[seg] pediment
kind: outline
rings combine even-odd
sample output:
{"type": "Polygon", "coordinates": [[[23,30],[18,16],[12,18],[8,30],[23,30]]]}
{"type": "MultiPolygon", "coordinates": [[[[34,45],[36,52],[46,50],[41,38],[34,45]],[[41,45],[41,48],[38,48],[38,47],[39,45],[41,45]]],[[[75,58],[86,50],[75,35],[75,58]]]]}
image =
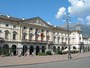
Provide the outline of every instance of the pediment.
{"type": "Polygon", "coordinates": [[[50,25],[39,17],[33,17],[35,18],[28,19],[24,21],[30,24],[39,25],[39,26],[50,27],[52,25],[50,25]]]}

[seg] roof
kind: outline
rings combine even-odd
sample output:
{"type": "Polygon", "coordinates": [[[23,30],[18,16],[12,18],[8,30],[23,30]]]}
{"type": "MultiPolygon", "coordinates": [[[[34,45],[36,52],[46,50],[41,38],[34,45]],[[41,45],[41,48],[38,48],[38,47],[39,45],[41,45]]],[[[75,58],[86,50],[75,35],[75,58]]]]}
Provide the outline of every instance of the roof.
{"type": "Polygon", "coordinates": [[[68,31],[66,29],[58,26],[57,26],[53,28],[58,29],[65,31],[68,31]]]}
{"type": "Polygon", "coordinates": [[[0,19],[4,19],[14,21],[22,21],[22,19],[14,17],[12,17],[8,15],[0,15],[0,19]]]}
{"type": "Polygon", "coordinates": [[[33,22],[37,20],[38,19],[42,21],[47,25],[55,29],[59,29],[67,31],[63,28],[58,26],[55,27],[54,25],[51,25],[44,21],[42,18],[38,17],[33,17],[35,18],[30,18],[22,21],[22,22],[29,21],[33,22]]]}
{"type": "Polygon", "coordinates": [[[81,32],[83,31],[77,30],[71,30],[71,32],[81,32]]]}
{"type": "Polygon", "coordinates": [[[13,21],[24,22],[31,21],[28,23],[32,22],[30,23],[34,23],[35,20],[35,23],[37,19],[41,20],[43,22],[48,26],[54,29],[57,29],[60,30],[58,29],[62,30],[66,31],[67,30],[63,28],[58,26],[55,27],[54,25],[51,25],[46,22],[41,18],[39,17],[35,17],[27,19],[23,19],[14,17],[7,15],[0,15],[0,19],[3,19],[13,21]]]}

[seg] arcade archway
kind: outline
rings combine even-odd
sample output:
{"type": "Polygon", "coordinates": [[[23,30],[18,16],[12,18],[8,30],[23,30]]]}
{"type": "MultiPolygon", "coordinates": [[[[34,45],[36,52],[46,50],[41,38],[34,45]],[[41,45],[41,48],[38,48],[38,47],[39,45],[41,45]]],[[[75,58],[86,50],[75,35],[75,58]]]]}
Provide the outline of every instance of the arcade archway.
{"type": "Polygon", "coordinates": [[[42,53],[45,53],[45,48],[46,50],[45,46],[42,46],[42,53]]]}
{"type": "Polygon", "coordinates": [[[28,49],[26,45],[24,45],[22,49],[22,55],[24,56],[26,52],[28,49]]]}
{"type": "Polygon", "coordinates": [[[32,46],[30,46],[29,51],[30,56],[32,53],[33,51],[34,53],[34,47],[32,46]]]}
{"type": "Polygon", "coordinates": [[[36,46],[36,54],[37,56],[40,51],[40,47],[38,46],[36,46]]]}
{"type": "Polygon", "coordinates": [[[16,47],[17,49],[16,45],[12,45],[12,46],[11,50],[14,56],[16,55],[16,47]]]}
{"type": "Polygon", "coordinates": [[[9,45],[7,44],[6,43],[3,47],[3,54],[5,55],[9,55],[9,45]]]}
{"type": "Polygon", "coordinates": [[[56,52],[56,47],[54,45],[53,50],[53,52],[56,52]]]}

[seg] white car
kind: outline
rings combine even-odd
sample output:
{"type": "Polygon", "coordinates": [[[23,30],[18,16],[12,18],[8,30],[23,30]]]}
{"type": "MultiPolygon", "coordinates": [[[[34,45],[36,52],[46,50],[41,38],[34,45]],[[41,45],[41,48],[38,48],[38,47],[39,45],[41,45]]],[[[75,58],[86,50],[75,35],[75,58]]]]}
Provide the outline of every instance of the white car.
{"type": "MultiPolygon", "coordinates": [[[[79,52],[79,45],[72,45],[70,49],[71,54],[72,53],[77,52],[79,52]]],[[[68,53],[69,49],[67,48],[63,50],[62,49],[62,53],[68,53]]]]}

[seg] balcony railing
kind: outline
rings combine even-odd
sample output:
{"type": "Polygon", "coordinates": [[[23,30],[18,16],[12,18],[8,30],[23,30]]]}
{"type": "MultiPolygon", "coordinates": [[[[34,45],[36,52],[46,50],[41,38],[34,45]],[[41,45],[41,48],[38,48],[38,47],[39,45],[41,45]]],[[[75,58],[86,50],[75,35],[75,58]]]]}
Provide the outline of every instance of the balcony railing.
{"type": "Polygon", "coordinates": [[[38,40],[34,40],[22,39],[22,42],[26,42],[37,43],[52,43],[52,41],[48,41],[38,40]]]}

